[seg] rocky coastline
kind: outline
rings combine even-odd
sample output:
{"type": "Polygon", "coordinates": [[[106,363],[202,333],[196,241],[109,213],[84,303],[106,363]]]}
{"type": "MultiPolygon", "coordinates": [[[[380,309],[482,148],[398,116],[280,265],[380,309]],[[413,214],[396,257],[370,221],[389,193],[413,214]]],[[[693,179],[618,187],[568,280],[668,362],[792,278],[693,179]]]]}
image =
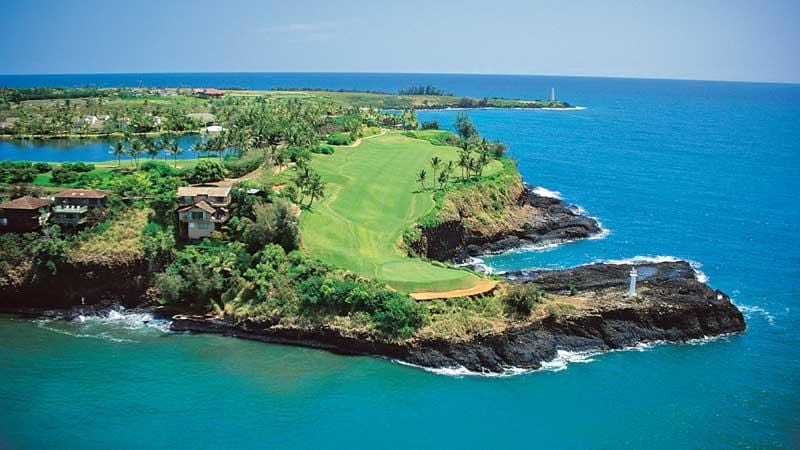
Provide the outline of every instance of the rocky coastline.
{"type": "Polygon", "coordinates": [[[463,221],[449,220],[432,227],[420,230],[421,236],[413,245],[415,253],[431,259],[464,263],[468,258],[488,254],[496,254],[515,249],[561,243],[598,236],[604,231],[597,219],[586,216],[578,207],[571,205],[556,197],[541,195],[526,185],[513,207],[522,225],[508,228],[489,234],[465,227],[463,221]]]}
{"type": "Polygon", "coordinates": [[[571,313],[553,315],[512,324],[502,332],[478,337],[466,342],[452,342],[444,340],[414,340],[397,343],[374,341],[360,336],[346,336],[330,328],[308,329],[267,326],[251,322],[236,324],[208,316],[174,316],[171,328],[176,331],[218,334],[273,343],[319,348],[341,354],[379,356],[431,369],[462,369],[478,373],[499,373],[520,369],[536,370],[557,357],[560,351],[573,352],[601,352],[656,342],[682,342],[745,331],[744,318],[727,295],[699,281],[687,262],[679,261],[636,265],[642,276],[639,293],[633,298],[626,298],[627,275],[633,264],[599,264],[558,271],[515,272],[505,275],[509,283],[535,283],[547,292],[558,293],[573,288],[583,304],[571,313]]]}

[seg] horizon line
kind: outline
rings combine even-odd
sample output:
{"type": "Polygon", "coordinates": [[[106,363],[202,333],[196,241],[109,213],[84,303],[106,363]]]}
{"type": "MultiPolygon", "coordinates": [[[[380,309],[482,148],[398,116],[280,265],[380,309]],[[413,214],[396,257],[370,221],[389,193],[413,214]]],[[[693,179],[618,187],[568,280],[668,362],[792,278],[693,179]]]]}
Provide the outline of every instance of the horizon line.
{"type": "Polygon", "coordinates": [[[616,75],[612,76],[606,75],[550,75],[519,73],[449,72],[399,72],[377,71],[198,71],[175,71],[171,72],[159,71],[152,72],[101,72],[47,73],[0,73],[0,77],[51,76],[111,75],[157,75],[180,74],[352,74],[375,75],[452,75],[475,76],[541,77],[582,78],[624,79],[631,80],[677,81],[713,82],[726,83],[769,84],[788,85],[800,85],[800,81],[769,81],[747,80],[716,79],[682,78],[635,76],[616,75]]]}

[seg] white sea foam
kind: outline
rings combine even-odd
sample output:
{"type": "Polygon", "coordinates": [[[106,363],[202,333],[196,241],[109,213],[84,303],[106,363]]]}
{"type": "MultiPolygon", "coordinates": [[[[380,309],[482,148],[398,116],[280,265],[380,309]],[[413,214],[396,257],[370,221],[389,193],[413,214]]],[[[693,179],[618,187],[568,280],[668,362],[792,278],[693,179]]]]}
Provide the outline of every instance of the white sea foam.
{"type": "Polygon", "coordinates": [[[456,377],[463,377],[467,376],[496,378],[501,377],[507,377],[538,372],[559,372],[567,369],[570,364],[590,363],[595,361],[595,357],[606,353],[621,352],[644,352],[665,345],[703,345],[714,342],[728,339],[738,333],[726,333],[715,336],[706,336],[681,342],[673,342],[662,340],[643,342],[617,349],[605,350],[572,351],[562,350],[557,350],[556,356],[552,360],[541,362],[541,369],[530,369],[515,367],[506,367],[502,372],[480,371],[472,371],[462,366],[446,368],[433,368],[421,366],[398,360],[391,360],[399,364],[420,369],[440,375],[456,377]]]}
{"type": "Polygon", "coordinates": [[[494,274],[494,269],[486,263],[482,258],[474,257],[468,257],[465,262],[460,264],[456,264],[455,267],[473,267],[476,272],[487,274],[494,274]]]}
{"type": "Polygon", "coordinates": [[[147,311],[136,310],[128,311],[124,307],[118,306],[114,308],[93,313],[82,314],[69,321],[64,321],[62,317],[58,316],[35,321],[39,327],[61,334],[79,338],[99,339],[117,343],[133,343],[138,342],[134,339],[139,332],[151,332],[168,333],[170,321],[155,319],[151,313],[147,311]]]}
{"type": "Polygon", "coordinates": [[[561,193],[557,191],[553,191],[543,187],[537,186],[532,189],[533,193],[541,197],[544,197],[558,199],[562,199],[561,193]]]}
{"type": "Polygon", "coordinates": [[[505,368],[502,372],[482,371],[472,371],[463,366],[439,368],[434,368],[422,366],[399,360],[390,360],[401,365],[423,370],[434,374],[459,378],[468,376],[471,377],[480,377],[495,378],[508,377],[533,372],[536,370],[513,367],[505,368]]]}
{"type": "Polygon", "coordinates": [[[694,273],[696,280],[702,283],[707,283],[709,278],[700,268],[702,267],[702,263],[688,259],[675,257],[676,256],[666,255],[644,256],[638,255],[631,258],[617,259],[597,259],[592,262],[595,263],[599,263],[623,265],[653,264],[667,262],[673,262],[684,261],[688,262],[694,273]]]}
{"type": "Polygon", "coordinates": [[[748,320],[757,315],[762,317],[771,325],[775,326],[775,318],[771,312],[760,306],[744,305],[736,305],[742,313],[748,320]]]}
{"type": "Polygon", "coordinates": [[[64,328],[60,328],[50,325],[55,320],[61,320],[59,319],[42,319],[34,321],[40,328],[60,334],[77,338],[99,339],[119,343],[133,343],[137,341],[125,338],[116,337],[107,332],[91,333],[84,333],[64,328]]]}
{"type": "Polygon", "coordinates": [[[588,108],[581,106],[573,106],[575,107],[559,108],[551,108],[547,107],[539,108],[540,110],[553,111],[565,111],[584,110],[588,108]]]}
{"type": "Polygon", "coordinates": [[[557,350],[557,355],[550,361],[543,362],[540,370],[547,371],[552,371],[556,372],[566,370],[570,363],[586,363],[594,361],[593,356],[600,354],[600,352],[594,351],[585,351],[581,352],[561,350],[557,350]]]}
{"type": "Polygon", "coordinates": [[[164,332],[168,332],[170,323],[168,320],[155,319],[151,312],[139,310],[126,310],[122,305],[96,314],[84,316],[79,316],[79,321],[84,324],[103,324],[112,326],[119,329],[132,330],[154,329],[164,332]]]}

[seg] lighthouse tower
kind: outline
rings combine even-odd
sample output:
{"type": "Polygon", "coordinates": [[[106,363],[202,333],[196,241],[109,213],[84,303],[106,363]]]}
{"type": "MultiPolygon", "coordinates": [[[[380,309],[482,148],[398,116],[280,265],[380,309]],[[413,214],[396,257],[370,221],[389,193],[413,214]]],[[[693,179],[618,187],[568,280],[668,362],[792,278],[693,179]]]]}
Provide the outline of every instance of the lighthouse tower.
{"type": "Polygon", "coordinates": [[[551,88],[551,93],[550,100],[551,102],[555,102],[556,101],[555,88],[551,88]]]}
{"type": "Polygon", "coordinates": [[[634,265],[629,273],[630,279],[629,287],[627,295],[628,297],[632,297],[635,295],[636,285],[638,275],[638,271],[634,265]]]}

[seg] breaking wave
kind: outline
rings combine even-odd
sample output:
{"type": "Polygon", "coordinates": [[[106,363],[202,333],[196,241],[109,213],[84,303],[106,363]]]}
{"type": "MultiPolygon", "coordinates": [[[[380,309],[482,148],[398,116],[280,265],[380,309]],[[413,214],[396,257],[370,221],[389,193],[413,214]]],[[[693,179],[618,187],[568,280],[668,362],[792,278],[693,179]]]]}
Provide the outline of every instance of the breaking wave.
{"type": "Polygon", "coordinates": [[[692,339],[682,342],[673,342],[662,340],[644,342],[617,349],[577,351],[557,350],[556,356],[551,360],[542,362],[540,369],[533,369],[514,367],[504,368],[503,372],[479,371],[472,371],[463,366],[444,368],[430,368],[398,360],[391,360],[401,365],[419,369],[439,375],[455,377],[475,377],[500,378],[542,372],[559,372],[567,369],[570,364],[577,364],[594,362],[596,357],[607,353],[622,352],[642,352],[666,345],[702,345],[722,340],[726,340],[737,333],[727,333],[716,336],[707,336],[700,338],[692,339]]]}
{"type": "Polygon", "coordinates": [[[631,258],[617,259],[597,259],[591,262],[594,263],[600,263],[621,265],[644,264],[653,264],[667,262],[673,262],[684,261],[688,262],[692,269],[697,280],[702,283],[707,283],[709,278],[701,269],[702,263],[688,259],[680,258],[669,255],[644,256],[638,255],[631,258]]]}
{"type": "Polygon", "coordinates": [[[769,311],[759,306],[743,305],[736,305],[742,313],[748,320],[757,315],[762,317],[771,325],[775,325],[775,316],[769,311]]]}
{"type": "Polygon", "coordinates": [[[541,197],[544,197],[558,199],[562,199],[561,193],[557,191],[553,191],[543,187],[537,186],[532,189],[533,193],[541,197]]]}
{"type": "Polygon", "coordinates": [[[170,320],[155,319],[150,311],[136,310],[127,310],[123,307],[117,306],[112,308],[90,313],[85,312],[69,317],[65,317],[61,315],[40,319],[34,321],[39,327],[59,334],[80,338],[97,339],[118,343],[137,343],[136,338],[143,333],[169,333],[170,320]]]}

